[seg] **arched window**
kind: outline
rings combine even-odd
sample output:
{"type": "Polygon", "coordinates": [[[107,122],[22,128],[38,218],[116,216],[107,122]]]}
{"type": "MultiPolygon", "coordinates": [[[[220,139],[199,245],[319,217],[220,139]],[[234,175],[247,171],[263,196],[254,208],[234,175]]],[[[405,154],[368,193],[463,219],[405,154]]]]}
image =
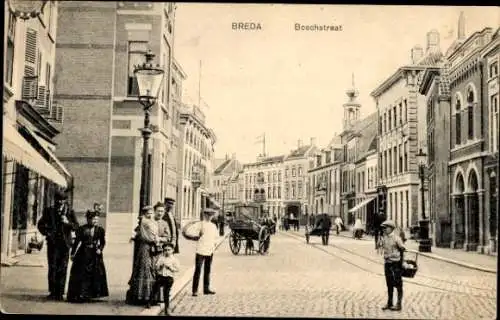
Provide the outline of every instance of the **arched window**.
{"type": "Polygon", "coordinates": [[[470,87],[467,94],[467,104],[468,110],[467,108],[468,116],[468,139],[473,139],[474,137],[474,113],[473,106],[475,99],[474,93],[472,89],[470,87]]]}
{"type": "Polygon", "coordinates": [[[455,124],[456,129],[455,131],[456,133],[455,138],[455,144],[457,145],[461,144],[461,101],[459,97],[457,95],[455,106],[456,115],[455,124]]]}

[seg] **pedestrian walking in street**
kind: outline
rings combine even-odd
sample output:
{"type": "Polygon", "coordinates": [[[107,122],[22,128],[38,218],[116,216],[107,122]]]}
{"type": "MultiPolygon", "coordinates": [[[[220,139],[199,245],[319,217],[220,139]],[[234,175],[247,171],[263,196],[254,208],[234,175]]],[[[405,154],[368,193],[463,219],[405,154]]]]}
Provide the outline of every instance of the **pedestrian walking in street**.
{"type": "Polygon", "coordinates": [[[361,239],[364,231],[362,222],[360,218],[358,216],[355,221],[355,223],[353,227],[353,237],[356,239],[361,239]]]}
{"type": "Polygon", "coordinates": [[[106,243],[105,238],[105,229],[98,224],[99,220],[98,211],[87,211],[86,215],[87,223],[79,228],[76,233],[76,237],[71,250],[71,256],[72,264],[68,286],[67,299],[70,302],[84,302],[94,298],[106,297],[109,295],[106,272],[102,253],[106,243]]]}
{"type": "Polygon", "coordinates": [[[172,212],[172,209],[175,202],[175,200],[171,198],[167,197],[165,197],[164,201],[165,209],[165,213],[163,217],[163,221],[164,220],[168,223],[169,227],[169,233],[170,237],[169,242],[173,243],[175,245],[174,250],[174,254],[178,254],[179,252],[179,244],[178,242],[179,238],[179,234],[180,224],[176,220],[172,212]]]}
{"type": "Polygon", "coordinates": [[[76,217],[74,211],[70,209],[67,200],[67,196],[65,192],[57,191],[54,196],[55,200],[55,205],[45,209],[37,225],[39,232],[46,237],[47,245],[48,273],[48,279],[49,299],[58,300],[63,300],[65,289],[66,280],[70,249],[72,245],[72,233],[78,229],[79,225],[76,217]]]}
{"type": "Polygon", "coordinates": [[[402,273],[402,253],[406,250],[403,242],[399,235],[395,231],[396,227],[393,221],[387,220],[382,223],[384,234],[379,244],[384,257],[384,270],[387,288],[388,290],[388,297],[387,304],[381,310],[389,310],[400,311],[402,308],[403,288],[402,273]],[[394,287],[397,291],[397,302],[395,306],[393,304],[393,297],[394,287]]]}
{"type": "Polygon", "coordinates": [[[337,216],[334,221],[336,228],[336,234],[339,235],[339,234],[342,229],[343,222],[340,216],[337,216]]]}
{"type": "Polygon", "coordinates": [[[138,245],[133,267],[131,278],[129,282],[130,287],[126,295],[126,303],[133,305],[146,305],[150,298],[154,281],[153,264],[153,248],[159,243],[158,230],[158,224],[153,221],[153,207],[147,206],[143,208],[143,215],[139,227],[139,231],[136,238],[138,245]]]}
{"type": "Polygon", "coordinates": [[[218,237],[217,229],[214,224],[210,222],[212,217],[216,213],[214,209],[206,208],[203,213],[203,221],[198,224],[200,229],[200,237],[197,242],[196,248],[195,265],[192,286],[192,295],[197,297],[198,287],[202,265],[204,266],[203,289],[203,294],[215,294],[215,292],[210,289],[210,277],[211,267],[213,259],[213,255],[218,237]]]}
{"type": "Polygon", "coordinates": [[[178,260],[173,253],[174,249],[174,245],[171,243],[166,243],[162,245],[163,250],[162,254],[158,259],[155,264],[155,280],[152,291],[151,298],[146,307],[148,309],[152,305],[153,299],[155,296],[159,295],[160,289],[163,288],[164,310],[165,315],[169,315],[169,309],[170,291],[174,282],[175,275],[180,269],[180,264],[178,260]]]}

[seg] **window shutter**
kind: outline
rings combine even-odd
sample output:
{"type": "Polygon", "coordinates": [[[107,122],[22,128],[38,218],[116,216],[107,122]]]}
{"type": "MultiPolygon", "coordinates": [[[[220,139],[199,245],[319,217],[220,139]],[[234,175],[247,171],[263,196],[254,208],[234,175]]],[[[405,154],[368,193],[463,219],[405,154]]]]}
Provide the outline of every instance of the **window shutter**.
{"type": "Polygon", "coordinates": [[[25,76],[23,80],[22,93],[22,98],[25,100],[34,100],[38,98],[38,84],[37,77],[35,77],[25,76]]]}
{"type": "Polygon", "coordinates": [[[38,89],[38,98],[35,105],[38,112],[43,116],[48,116],[50,115],[50,111],[46,103],[47,103],[47,95],[48,91],[47,91],[45,86],[39,86],[38,89]]]}
{"type": "Polygon", "coordinates": [[[36,64],[38,47],[37,49],[37,31],[33,29],[29,28],[27,29],[26,38],[25,60],[28,66],[29,65],[30,65],[34,67],[36,64]]]}
{"type": "Polygon", "coordinates": [[[22,94],[23,99],[30,100],[39,99],[38,84],[38,78],[36,74],[37,50],[38,52],[37,43],[37,31],[28,27],[26,34],[25,61],[22,94]]]}

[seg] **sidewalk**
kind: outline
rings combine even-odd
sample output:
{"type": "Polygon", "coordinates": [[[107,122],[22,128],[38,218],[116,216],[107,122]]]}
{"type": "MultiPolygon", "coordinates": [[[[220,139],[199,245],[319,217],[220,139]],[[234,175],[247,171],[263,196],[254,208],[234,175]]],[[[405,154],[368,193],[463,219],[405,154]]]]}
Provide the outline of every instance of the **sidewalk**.
{"type": "MultiPolygon", "coordinates": [[[[496,273],[498,261],[496,256],[481,254],[474,252],[469,252],[458,249],[454,249],[435,247],[433,245],[431,253],[418,253],[427,257],[443,261],[459,265],[469,268],[492,273],[496,273]]],[[[418,242],[414,240],[408,240],[406,243],[407,249],[417,252],[418,250],[418,242]]],[[[353,239],[351,231],[341,231],[340,236],[353,239]]],[[[365,234],[360,241],[370,241],[374,242],[374,237],[365,234]]],[[[336,237],[335,232],[332,232],[333,236],[336,237]]]]}
{"type": "MultiPolygon", "coordinates": [[[[4,313],[37,314],[56,314],[67,315],[72,314],[81,315],[85,314],[100,315],[141,315],[145,309],[139,306],[132,306],[125,304],[125,298],[132,267],[132,257],[133,243],[125,241],[121,243],[108,243],[103,252],[107,275],[108,285],[110,296],[94,302],[78,304],[65,302],[49,301],[45,298],[48,294],[47,287],[47,272],[46,243],[41,252],[36,252],[17,257],[18,262],[13,267],[1,267],[0,287],[1,308],[4,313]]],[[[181,265],[181,270],[174,286],[171,296],[175,297],[175,290],[184,286],[180,284],[185,279],[190,280],[194,263],[195,249],[196,242],[187,240],[180,236],[179,242],[180,252],[177,256],[181,265]]],[[[159,306],[156,311],[154,307],[146,311],[160,312],[159,306]]],[[[71,266],[70,261],[68,268],[68,279],[71,266]]],[[[221,237],[219,243],[223,241],[225,237],[221,237]]]]}

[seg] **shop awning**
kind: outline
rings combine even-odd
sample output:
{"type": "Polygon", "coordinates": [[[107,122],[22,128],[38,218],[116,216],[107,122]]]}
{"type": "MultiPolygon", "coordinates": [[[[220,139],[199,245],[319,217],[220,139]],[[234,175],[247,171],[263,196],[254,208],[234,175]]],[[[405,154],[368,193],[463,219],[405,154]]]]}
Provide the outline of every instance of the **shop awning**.
{"type": "Polygon", "coordinates": [[[30,134],[39,144],[49,155],[51,158],[60,169],[65,174],[69,177],[72,177],[71,173],[70,173],[56,156],[52,150],[51,149],[49,142],[48,142],[41,137],[30,129],[26,127],[25,128],[30,134]]]}
{"type": "Polygon", "coordinates": [[[367,199],[366,199],[358,204],[354,207],[349,210],[348,212],[351,213],[356,211],[365,206],[376,198],[376,196],[374,196],[367,199]]]}
{"type": "Polygon", "coordinates": [[[14,160],[26,167],[36,172],[64,188],[67,188],[67,181],[62,174],[61,174],[36,150],[30,144],[13,126],[4,123],[3,154],[7,159],[14,160]]]}

